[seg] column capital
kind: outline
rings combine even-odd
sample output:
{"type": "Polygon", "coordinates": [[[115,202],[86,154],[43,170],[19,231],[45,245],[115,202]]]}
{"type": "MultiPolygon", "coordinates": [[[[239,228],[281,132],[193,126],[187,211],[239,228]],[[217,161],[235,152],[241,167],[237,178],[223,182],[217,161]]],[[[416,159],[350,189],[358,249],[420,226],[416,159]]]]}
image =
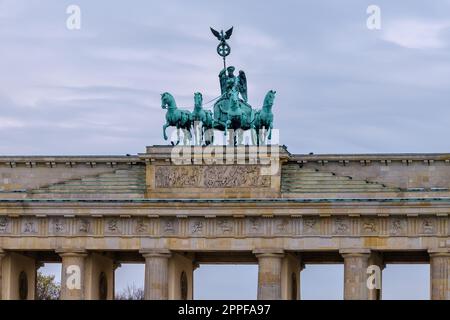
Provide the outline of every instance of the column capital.
{"type": "Polygon", "coordinates": [[[339,252],[345,259],[346,255],[347,257],[354,256],[367,256],[367,257],[371,254],[371,250],[366,248],[348,248],[344,249],[340,249],[339,252]]]}
{"type": "Polygon", "coordinates": [[[83,257],[87,256],[87,251],[84,249],[62,248],[58,248],[60,249],[56,249],[55,251],[59,256],[64,257],[83,257]]]}
{"type": "Polygon", "coordinates": [[[283,249],[275,248],[259,248],[253,250],[253,254],[258,258],[263,257],[268,257],[283,258],[285,254],[283,249]]]}
{"type": "Polygon", "coordinates": [[[139,250],[139,252],[144,258],[153,257],[170,258],[172,254],[170,250],[166,249],[158,248],[147,248],[139,250]]]}
{"type": "Polygon", "coordinates": [[[4,257],[7,253],[7,252],[0,248],[0,258],[4,257]]]}
{"type": "Polygon", "coordinates": [[[450,249],[444,248],[437,248],[435,249],[429,249],[428,252],[430,256],[431,257],[435,257],[439,256],[446,257],[450,257],[450,249]]]}

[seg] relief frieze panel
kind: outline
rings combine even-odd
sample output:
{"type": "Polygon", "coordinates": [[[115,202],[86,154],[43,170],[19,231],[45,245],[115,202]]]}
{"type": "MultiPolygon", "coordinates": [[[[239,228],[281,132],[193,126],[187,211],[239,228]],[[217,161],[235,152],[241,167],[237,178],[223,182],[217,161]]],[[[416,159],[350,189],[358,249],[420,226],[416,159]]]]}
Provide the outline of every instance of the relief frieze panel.
{"type": "Polygon", "coordinates": [[[18,235],[25,236],[41,236],[47,234],[51,236],[88,236],[89,235],[151,237],[292,237],[375,236],[389,236],[394,237],[415,236],[446,236],[448,222],[431,216],[413,218],[404,216],[379,217],[375,216],[363,217],[358,218],[345,216],[336,216],[324,218],[317,216],[300,216],[265,217],[261,216],[241,217],[234,218],[221,216],[213,217],[187,217],[161,217],[157,218],[137,217],[129,217],[125,218],[115,217],[94,218],[86,217],[71,218],[59,217],[40,218],[32,217],[21,217],[14,220],[7,216],[0,216],[0,236],[18,235]]]}
{"type": "Polygon", "coordinates": [[[9,217],[4,216],[0,216],[0,234],[6,234],[11,232],[11,222],[9,217]]]}
{"type": "Polygon", "coordinates": [[[236,165],[232,166],[222,165],[210,166],[201,165],[197,166],[156,166],[155,173],[155,184],[157,188],[184,188],[188,187],[205,188],[227,188],[250,187],[270,187],[270,176],[264,176],[260,175],[260,167],[255,165],[236,165]]]}

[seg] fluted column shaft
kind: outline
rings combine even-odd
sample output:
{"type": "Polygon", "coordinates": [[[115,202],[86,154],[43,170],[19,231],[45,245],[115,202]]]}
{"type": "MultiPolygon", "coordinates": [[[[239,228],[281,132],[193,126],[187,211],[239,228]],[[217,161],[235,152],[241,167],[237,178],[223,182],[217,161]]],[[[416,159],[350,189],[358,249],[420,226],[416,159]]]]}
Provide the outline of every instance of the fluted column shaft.
{"type": "Polygon", "coordinates": [[[87,255],[86,251],[80,250],[58,250],[57,253],[61,256],[62,260],[61,289],[60,300],[85,300],[85,259],[87,255]]]}
{"type": "Polygon", "coordinates": [[[370,250],[360,249],[351,249],[347,250],[339,250],[344,259],[344,300],[367,300],[369,296],[369,291],[367,285],[367,270],[370,254],[370,250]]]}
{"type": "Polygon", "coordinates": [[[430,251],[430,272],[431,300],[450,300],[450,252],[447,250],[437,250],[433,251],[430,251]]]}
{"type": "Polygon", "coordinates": [[[3,298],[3,294],[2,285],[3,281],[2,279],[3,271],[3,259],[6,254],[1,248],[0,250],[0,300],[4,299],[3,298]]]}
{"type": "Polygon", "coordinates": [[[257,296],[258,300],[280,300],[282,297],[281,285],[282,261],[284,254],[282,250],[255,250],[254,253],[257,257],[259,266],[258,273],[258,287],[257,296]]]}
{"type": "Polygon", "coordinates": [[[162,250],[142,250],[141,253],[145,259],[145,275],[144,298],[147,300],[168,300],[168,293],[169,283],[168,279],[169,267],[169,258],[172,256],[169,250],[160,249],[162,250]]]}
{"type": "Polygon", "coordinates": [[[369,267],[372,266],[371,271],[370,269],[371,273],[372,274],[367,273],[367,278],[371,275],[373,276],[374,280],[375,281],[371,284],[374,285],[379,285],[379,288],[369,288],[368,297],[369,300],[381,300],[382,298],[382,271],[384,270],[385,266],[382,254],[374,252],[371,252],[369,259],[369,267]],[[378,275],[373,273],[374,272],[378,272],[374,270],[373,266],[375,266],[379,268],[379,274],[378,275]]]}

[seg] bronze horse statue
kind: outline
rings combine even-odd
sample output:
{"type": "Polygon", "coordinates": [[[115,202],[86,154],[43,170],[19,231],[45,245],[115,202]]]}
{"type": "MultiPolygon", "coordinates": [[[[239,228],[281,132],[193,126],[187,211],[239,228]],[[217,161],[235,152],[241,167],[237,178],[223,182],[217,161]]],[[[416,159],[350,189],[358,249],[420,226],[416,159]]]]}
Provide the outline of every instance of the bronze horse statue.
{"type": "Polygon", "coordinates": [[[270,141],[272,136],[273,122],[273,118],[272,107],[274,102],[276,91],[271,90],[267,92],[265,97],[262,109],[255,112],[255,116],[254,120],[252,124],[252,130],[256,136],[256,142],[254,135],[252,135],[253,143],[257,145],[261,143],[265,144],[267,142],[266,139],[270,141]]]}
{"type": "Polygon", "coordinates": [[[191,115],[191,120],[193,124],[194,133],[195,141],[195,145],[201,145],[203,140],[206,146],[214,142],[213,124],[213,116],[211,110],[203,110],[203,98],[201,93],[197,92],[194,95],[194,109],[191,115]]]}
{"type": "MultiPolygon", "coordinates": [[[[186,110],[178,109],[174,97],[170,93],[166,92],[161,95],[161,106],[163,109],[167,109],[166,116],[166,122],[163,126],[163,135],[165,140],[169,139],[168,138],[166,132],[167,127],[172,126],[177,127],[177,140],[176,145],[178,145],[180,141],[180,129],[183,130],[184,136],[184,144],[187,145],[192,138],[191,132],[192,124],[191,115],[190,111],[186,110]]],[[[170,143],[174,144],[173,142],[170,143]]]]}

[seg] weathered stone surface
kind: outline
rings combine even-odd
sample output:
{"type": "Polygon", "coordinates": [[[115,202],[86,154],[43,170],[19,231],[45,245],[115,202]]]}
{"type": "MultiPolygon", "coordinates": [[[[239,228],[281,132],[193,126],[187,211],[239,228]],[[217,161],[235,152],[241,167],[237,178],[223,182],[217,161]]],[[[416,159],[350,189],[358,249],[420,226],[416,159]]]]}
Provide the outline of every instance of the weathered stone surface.
{"type": "Polygon", "coordinates": [[[211,188],[231,188],[254,187],[270,187],[270,176],[261,176],[259,167],[250,165],[246,166],[242,165],[234,166],[157,166],[155,172],[156,188],[184,188],[188,187],[211,188]]]}
{"type": "Polygon", "coordinates": [[[436,300],[450,300],[450,249],[434,249],[430,251],[430,261],[431,283],[431,299],[436,300]]]}
{"type": "MultiPolygon", "coordinates": [[[[146,297],[154,299],[192,299],[192,274],[197,262],[232,262],[259,263],[259,298],[288,299],[299,298],[300,272],[303,263],[345,263],[345,299],[380,299],[381,290],[370,291],[364,286],[367,276],[364,269],[369,265],[381,266],[391,262],[431,262],[431,298],[449,300],[448,261],[447,253],[450,247],[450,178],[450,155],[331,155],[321,156],[291,155],[282,150],[273,160],[283,167],[272,175],[261,174],[268,167],[267,163],[250,161],[252,157],[244,156],[223,164],[211,162],[213,155],[192,159],[191,164],[175,164],[170,161],[171,147],[149,147],[147,153],[132,157],[0,157],[0,279],[0,291],[4,300],[17,296],[18,288],[11,267],[11,257],[16,257],[15,264],[34,271],[38,262],[45,258],[63,262],[63,271],[72,265],[79,267],[81,274],[81,289],[67,289],[67,274],[63,274],[62,299],[98,299],[101,279],[107,299],[112,298],[113,267],[122,261],[146,262],[146,297]]],[[[30,287],[34,286],[34,278],[26,277],[30,287]]]]}

